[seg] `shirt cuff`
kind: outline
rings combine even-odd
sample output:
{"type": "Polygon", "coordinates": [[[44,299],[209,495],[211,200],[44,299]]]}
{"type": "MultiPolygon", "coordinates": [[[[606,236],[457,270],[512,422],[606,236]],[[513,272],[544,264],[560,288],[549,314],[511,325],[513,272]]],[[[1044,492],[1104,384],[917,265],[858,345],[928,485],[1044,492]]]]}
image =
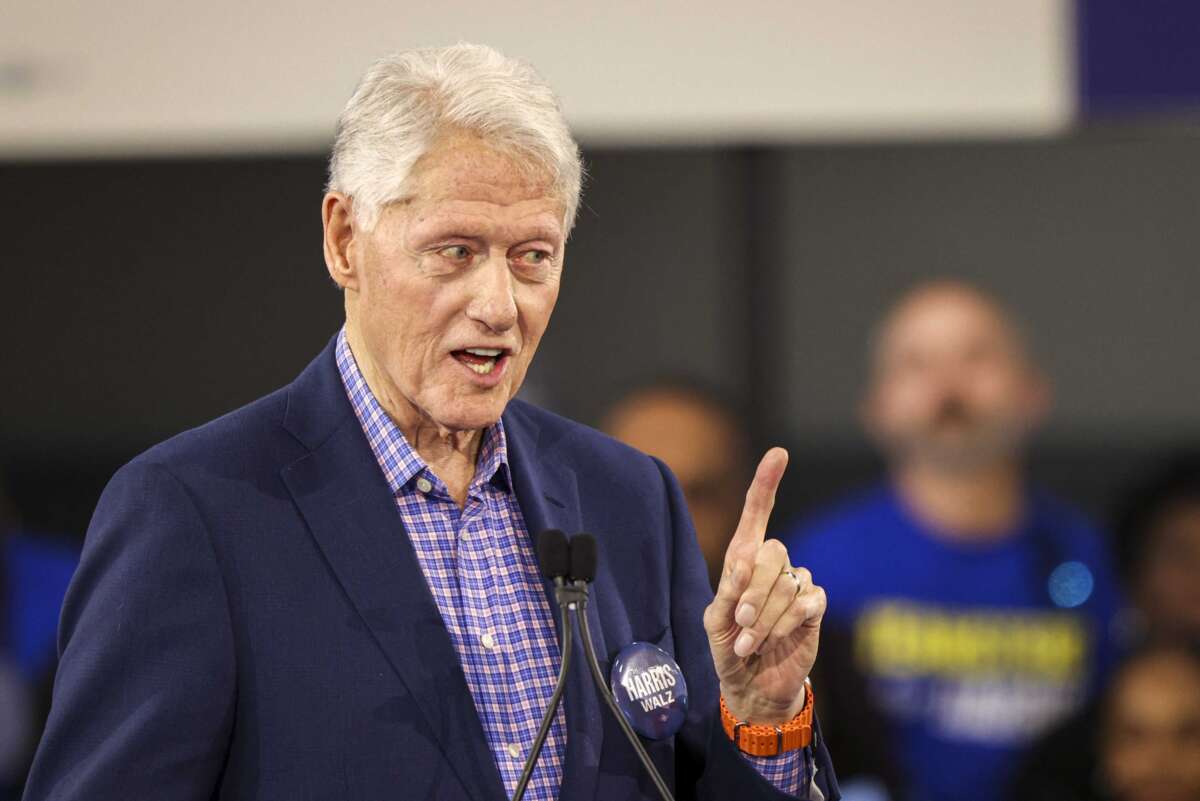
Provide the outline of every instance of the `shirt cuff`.
{"type": "Polygon", "coordinates": [[[755,756],[742,753],[743,758],[765,779],[781,792],[796,797],[820,801],[823,797],[815,783],[815,771],[811,754],[811,747],[802,749],[796,749],[777,756],[755,756]]]}

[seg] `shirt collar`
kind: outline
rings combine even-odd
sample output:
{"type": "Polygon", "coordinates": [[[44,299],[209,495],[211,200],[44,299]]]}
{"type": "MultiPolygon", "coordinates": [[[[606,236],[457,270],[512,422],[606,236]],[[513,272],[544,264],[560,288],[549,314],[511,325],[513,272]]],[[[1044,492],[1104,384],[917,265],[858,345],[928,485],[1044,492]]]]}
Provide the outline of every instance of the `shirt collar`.
{"type": "MultiPolygon", "coordinates": [[[[399,494],[410,482],[424,472],[431,481],[436,479],[424,461],[412,447],[371,391],[356,362],[343,328],[338,334],[335,351],[336,363],[345,390],[374,455],[382,470],[393,494],[399,494]]],[[[490,482],[506,491],[512,490],[507,455],[506,438],[502,420],[498,421],[484,432],[477,461],[476,473],[471,483],[471,491],[486,482],[490,482]]]]}

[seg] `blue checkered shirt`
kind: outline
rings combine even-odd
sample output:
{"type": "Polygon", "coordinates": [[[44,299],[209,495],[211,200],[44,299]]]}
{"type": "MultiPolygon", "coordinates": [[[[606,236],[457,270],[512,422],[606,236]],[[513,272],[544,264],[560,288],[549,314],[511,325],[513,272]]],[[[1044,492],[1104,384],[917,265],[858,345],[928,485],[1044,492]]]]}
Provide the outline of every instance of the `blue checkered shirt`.
{"type": "MultiPolygon", "coordinates": [[[[489,746],[510,798],[556,681],[560,656],[555,627],[525,523],[512,487],[503,424],[499,421],[485,432],[465,504],[460,510],[447,488],[417,454],[371,392],[356,363],[343,331],[337,339],[336,360],[346,392],[396,501],[404,531],[408,535],[459,660],[489,746]]],[[[530,801],[555,801],[561,783],[565,749],[565,712],[560,706],[525,794],[530,801]]],[[[749,758],[761,774],[782,790],[794,793],[801,784],[804,762],[794,753],[782,758],[749,758]]]]}

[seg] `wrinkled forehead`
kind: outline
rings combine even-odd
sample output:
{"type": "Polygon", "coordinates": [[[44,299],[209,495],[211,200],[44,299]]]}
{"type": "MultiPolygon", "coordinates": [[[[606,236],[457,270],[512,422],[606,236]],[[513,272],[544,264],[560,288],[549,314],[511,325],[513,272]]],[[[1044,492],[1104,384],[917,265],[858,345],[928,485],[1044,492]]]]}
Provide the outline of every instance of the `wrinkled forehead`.
{"type": "Polygon", "coordinates": [[[466,132],[453,132],[439,137],[414,165],[407,183],[406,201],[411,204],[441,204],[446,202],[481,203],[502,206],[548,201],[565,211],[560,190],[549,170],[525,154],[498,146],[477,135],[466,132]]]}
{"type": "Polygon", "coordinates": [[[876,332],[873,356],[877,367],[905,354],[959,349],[982,345],[1008,352],[1016,359],[1024,361],[1027,357],[1023,336],[1014,321],[995,301],[979,292],[955,286],[917,290],[901,300],[883,320],[876,332]]]}

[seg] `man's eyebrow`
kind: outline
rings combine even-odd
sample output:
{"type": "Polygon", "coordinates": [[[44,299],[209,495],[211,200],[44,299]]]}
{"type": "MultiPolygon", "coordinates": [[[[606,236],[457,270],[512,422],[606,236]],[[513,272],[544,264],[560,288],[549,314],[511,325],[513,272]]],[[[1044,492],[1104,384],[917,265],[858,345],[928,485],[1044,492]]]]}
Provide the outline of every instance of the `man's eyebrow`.
{"type": "Polygon", "coordinates": [[[484,230],[479,226],[460,219],[450,218],[441,218],[423,221],[413,227],[413,234],[422,240],[437,239],[448,237],[459,237],[473,239],[483,238],[484,230]]]}
{"type": "Polygon", "coordinates": [[[561,229],[555,226],[539,223],[527,229],[528,236],[521,237],[525,240],[538,239],[554,242],[558,242],[563,238],[561,229]]]}
{"type": "MultiPolygon", "coordinates": [[[[458,237],[467,239],[482,240],[487,238],[492,227],[488,225],[469,218],[449,215],[426,218],[415,223],[409,233],[419,241],[426,242],[437,239],[458,237]]],[[[511,237],[515,244],[536,240],[544,240],[559,246],[566,239],[561,228],[549,219],[535,219],[515,222],[497,229],[505,236],[511,237]]]]}

